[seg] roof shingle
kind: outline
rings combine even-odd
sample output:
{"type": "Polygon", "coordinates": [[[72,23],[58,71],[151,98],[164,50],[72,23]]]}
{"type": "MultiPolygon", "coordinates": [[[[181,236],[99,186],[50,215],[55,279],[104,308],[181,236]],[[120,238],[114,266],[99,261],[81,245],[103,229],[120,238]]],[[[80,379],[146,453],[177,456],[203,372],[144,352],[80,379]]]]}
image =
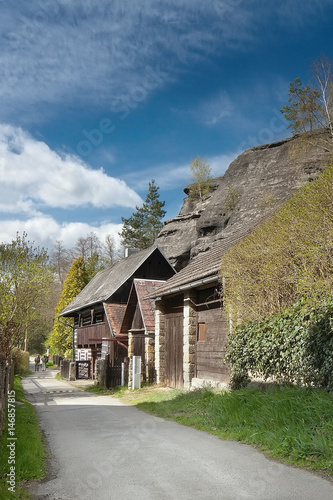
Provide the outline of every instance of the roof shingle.
{"type": "MultiPolygon", "coordinates": [[[[95,275],[89,283],[85,287],[60,314],[60,316],[67,316],[74,312],[97,303],[101,303],[107,301],[135,272],[155,251],[160,252],[167,261],[160,249],[156,245],[132,255],[119,261],[111,267],[101,271],[95,275]]],[[[169,268],[172,268],[171,263],[169,268]]]]}

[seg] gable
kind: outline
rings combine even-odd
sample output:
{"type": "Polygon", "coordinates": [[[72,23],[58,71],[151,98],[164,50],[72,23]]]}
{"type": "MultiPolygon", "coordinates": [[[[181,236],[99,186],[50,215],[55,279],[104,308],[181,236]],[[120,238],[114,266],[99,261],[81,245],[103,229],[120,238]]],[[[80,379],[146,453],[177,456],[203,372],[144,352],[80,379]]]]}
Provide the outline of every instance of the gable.
{"type": "Polygon", "coordinates": [[[110,332],[119,335],[121,332],[121,326],[124,316],[126,308],[126,304],[111,304],[103,303],[105,313],[110,330],[110,332]]]}
{"type": "Polygon", "coordinates": [[[161,285],[163,282],[159,280],[150,280],[134,279],[131,291],[128,300],[121,328],[121,333],[126,334],[132,327],[134,318],[137,318],[138,314],[139,314],[145,330],[151,332],[155,330],[155,308],[153,299],[145,299],[148,295],[153,294],[157,287],[161,285]]]}
{"type": "Polygon", "coordinates": [[[126,303],[134,277],[157,279],[167,279],[175,274],[175,270],[161,251],[156,245],[141,252],[133,254],[128,257],[121,260],[111,267],[99,272],[60,314],[60,316],[75,316],[80,310],[94,305],[99,303],[110,302],[126,303]]]}

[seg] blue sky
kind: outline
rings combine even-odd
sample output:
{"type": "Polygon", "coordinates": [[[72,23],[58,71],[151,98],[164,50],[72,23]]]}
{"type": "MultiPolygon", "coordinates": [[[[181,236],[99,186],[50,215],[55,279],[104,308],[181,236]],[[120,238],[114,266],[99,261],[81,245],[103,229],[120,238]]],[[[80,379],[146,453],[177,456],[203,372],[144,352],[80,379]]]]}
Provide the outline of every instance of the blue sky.
{"type": "Polygon", "coordinates": [[[287,103],[289,82],[300,76],[305,83],[310,81],[309,65],[323,53],[333,59],[332,36],[333,0],[98,0],[39,0],[8,2],[0,0],[0,241],[9,241],[24,230],[37,244],[51,248],[56,240],[62,240],[66,247],[73,246],[77,238],[93,231],[103,240],[107,234],[118,235],[122,216],[128,217],[144,199],[150,179],[155,179],[169,219],[178,214],[184,197],[183,188],[190,182],[189,165],[197,155],[208,159],[215,177],[222,175],[232,160],[243,151],[256,145],[279,140],[291,134],[279,110],[287,103]]]}

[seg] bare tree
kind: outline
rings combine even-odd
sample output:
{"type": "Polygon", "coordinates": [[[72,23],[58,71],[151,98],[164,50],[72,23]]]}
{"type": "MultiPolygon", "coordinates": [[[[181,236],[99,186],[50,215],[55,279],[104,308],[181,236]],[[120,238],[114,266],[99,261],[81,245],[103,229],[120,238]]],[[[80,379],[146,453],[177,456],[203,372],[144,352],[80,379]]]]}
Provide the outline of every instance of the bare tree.
{"type": "Polygon", "coordinates": [[[106,265],[111,266],[114,264],[117,259],[117,255],[115,239],[113,235],[109,234],[105,236],[105,242],[103,246],[104,252],[103,251],[106,265]]]}
{"type": "Polygon", "coordinates": [[[333,90],[332,67],[332,62],[327,57],[323,55],[317,60],[313,63],[312,67],[312,71],[319,87],[320,95],[320,99],[322,103],[323,112],[325,119],[327,128],[328,126],[332,138],[333,140],[333,126],[332,122],[333,116],[333,90]]]}
{"type": "Polygon", "coordinates": [[[62,241],[57,240],[51,253],[50,262],[58,276],[59,280],[62,286],[69,269],[72,263],[72,259],[68,250],[64,246],[62,241]]]}
{"type": "Polygon", "coordinates": [[[96,233],[92,232],[85,237],[79,237],[74,248],[74,254],[76,258],[81,256],[85,261],[90,258],[96,253],[99,257],[101,254],[101,243],[96,233]]]}
{"type": "Polygon", "coordinates": [[[205,159],[201,160],[198,156],[192,162],[190,166],[191,176],[194,183],[190,189],[190,198],[194,200],[197,199],[201,199],[202,197],[210,192],[210,188],[209,181],[211,177],[211,168],[205,159]]]}

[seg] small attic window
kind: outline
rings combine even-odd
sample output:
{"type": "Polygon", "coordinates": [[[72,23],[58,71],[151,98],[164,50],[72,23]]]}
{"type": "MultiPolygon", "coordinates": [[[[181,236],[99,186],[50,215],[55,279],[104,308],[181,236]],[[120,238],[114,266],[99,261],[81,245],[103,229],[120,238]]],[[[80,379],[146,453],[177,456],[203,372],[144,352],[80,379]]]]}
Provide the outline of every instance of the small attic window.
{"type": "Polygon", "coordinates": [[[206,325],[204,322],[200,322],[199,324],[198,322],[198,333],[197,337],[199,342],[206,341],[206,325]]]}

